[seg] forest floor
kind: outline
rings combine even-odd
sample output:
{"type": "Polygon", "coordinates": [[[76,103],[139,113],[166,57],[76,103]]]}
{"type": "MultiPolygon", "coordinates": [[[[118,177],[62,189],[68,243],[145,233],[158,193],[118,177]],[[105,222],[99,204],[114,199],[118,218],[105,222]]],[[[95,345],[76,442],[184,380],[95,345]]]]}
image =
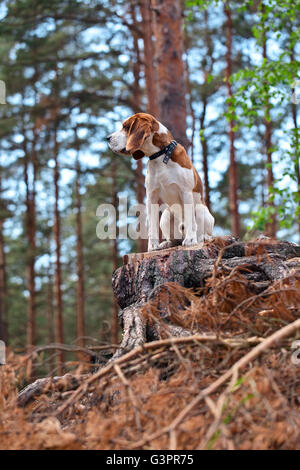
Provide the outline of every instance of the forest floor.
{"type": "MultiPolygon", "coordinates": [[[[300,449],[300,361],[295,348],[300,330],[300,271],[292,268],[288,276],[273,283],[260,294],[256,294],[253,286],[239,270],[218,270],[198,292],[173,284],[169,284],[174,300],[172,323],[191,330],[191,335],[178,338],[168,337],[168,324],[164,324],[166,338],[143,345],[108,363],[92,374],[83,373],[84,366],[56,381],[48,382],[42,394],[20,407],[17,400],[18,391],[22,386],[28,365],[28,356],[9,355],[7,364],[0,369],[0,449],[7,449],[270,449],[300,449]],[[178,313],[175,299],[184,299],[185,308],[178,313]]],[[[151,305],[152,321],[155,316],[155,306],[151,305]]],[[[146,307],[144,315],[150,315],[146,307]]]]}

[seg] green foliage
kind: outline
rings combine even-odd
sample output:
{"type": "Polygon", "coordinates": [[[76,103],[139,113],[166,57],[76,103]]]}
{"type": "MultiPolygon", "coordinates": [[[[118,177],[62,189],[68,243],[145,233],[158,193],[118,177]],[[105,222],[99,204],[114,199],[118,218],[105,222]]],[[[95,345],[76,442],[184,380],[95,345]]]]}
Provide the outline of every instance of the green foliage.
{"type": "MultiPolygon", "coordinates": [[[[234,72],[230,79],[234,94],[233,98],[227,101],[228,107],[224,114],[227,121],[234,121],[234,131],[243,133],[245,128],[251,132],[262,123],[271,123],[274,131],[287,121],[287,115],[291,116],[292,89],[299,78],[300,63],[295,52],[295,48],[299,41],[300,29],[299,15],[300,9],[300,0],[264,0],[258,2],[248,1],[238,2],[229,5],[233,12],[247,14],[254,22],[252,26],[252,36],[255,40],[256,46],[256,53],[260,55],[260,59],[234,72]],[[276,42],[275,52],[271,47],[268,54],[268,41],[276,42]]],[[[268,199],[269,203],[274,201],[276,209],[271,205],[260,207],[252,211],[252,228],[262,230],[276,216],[280,228],[291,229],[299,220],[300,179],[299,174],[299,136],[296,111],[292,128],[289,123],[284,133],[288,148],[278,146],[275,141],[274,132],[272,147],[264,150],[277,155],[277,172],[279,176],[274,178],[274,184],[268,189],[269,193],[268,199]]],[[[209,8],[212,4],[223,5],[224,1],[195,1],[186,2],[187,6],[193,9],[197,7],[203,9],[209,8]]],[[[207,81],[213,80],[211,75],[207,81]]],[[[272,169],[276,165],[272,161],[272,169]]],[[[269,165],[265,164],[266,170],[269,165]]]]}

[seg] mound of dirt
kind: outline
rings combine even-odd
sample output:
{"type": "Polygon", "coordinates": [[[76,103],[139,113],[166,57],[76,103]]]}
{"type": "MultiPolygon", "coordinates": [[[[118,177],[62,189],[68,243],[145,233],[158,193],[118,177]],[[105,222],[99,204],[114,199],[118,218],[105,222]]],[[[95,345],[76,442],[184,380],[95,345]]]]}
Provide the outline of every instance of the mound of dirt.
{"type": "Polygon", "coordinates": [[[62,377],[46,378],[27,387],[18,396],[17,387],[26,364],[26,357],[11,356],[7,365],[0,369],[0,448],[5,449],[211,449],[300,449],[300,355],[297,350],[300,328],[300,247],[291,243],[260,240],[245,244],[229,239],[216,240],[200,249],[186,250],[181,248],[127,258],[124,265],[114,274],[113,283],[115,292],[122,308],[123,340],[113,358],[93,373],[82,373],[82,369],[62,377]]]}

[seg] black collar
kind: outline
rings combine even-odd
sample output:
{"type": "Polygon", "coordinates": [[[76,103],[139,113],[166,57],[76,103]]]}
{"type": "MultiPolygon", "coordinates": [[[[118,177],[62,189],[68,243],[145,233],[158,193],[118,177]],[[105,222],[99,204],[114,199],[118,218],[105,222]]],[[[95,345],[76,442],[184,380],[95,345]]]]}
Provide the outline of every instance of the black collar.
{"type": "Polygon", "coordinates": [[[156,153],[148,157],[150,158],[148,159],[153,160],[164,154],[165,154],[165,156],[163,160],[163,163],[167,164],[172,155],[173,152],[177,145],[178,145],[176,141],[173,140],[172,142],[156,153]]]}

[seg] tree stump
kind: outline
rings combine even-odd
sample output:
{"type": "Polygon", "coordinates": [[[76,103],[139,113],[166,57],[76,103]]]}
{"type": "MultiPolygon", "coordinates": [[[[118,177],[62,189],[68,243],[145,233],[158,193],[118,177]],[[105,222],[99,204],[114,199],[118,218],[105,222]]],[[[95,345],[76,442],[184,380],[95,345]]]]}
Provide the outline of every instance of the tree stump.
{"type": "MultiPolygon", "coordinates": [[[[258,296],[271,286],[273,282],[286,278],[291,274],[295,277],[293,271],[300,269],[300,246],[286,241],[275,241],[265,237],[249,242],[243,243],[231,237],[216,238],[202,247],[198,246],[190,248],[178,247],[147,253],[125,255],[123,259],[124,265],[114,272],[112,281],[114,293],[121,308],[119,316],[123,332],[123,337],[120,346],[107,364],[131,350],[143,345],[147,342],[173,337],[189,336],[195,333],[207,335],[207,331],[189,330],[171,322],[172,312],[179,316],[189,298],[181,294],[183,288],[194,289],[197,295],[206,295],[210,290],[209,280],[219,271],[229,275],[237,268],[258,296]],[[156,315],[154,319],[146,315],[147,307],[155,303],[156,315]],[[199,288],[203,288],[204,293],[199,293],[199,288]]],[[[18,402],[20,406],[25,406],[36,397],[49,391],[63,391],[75,389],[87,379],[88,375],[76,376],[67,373],[66,376],[41,379],[29,385],[19,393],[18,402]]]]}
{"type": "MultiPolygon", "coordinates": [[[[300,268],[300,245],[285,241],[276,241],[266,237],[262,237],[250,242],[242,242],[229,237],[216,238],[202,247],[198,246],[187,248],[181,246],[147,253],[129,254],[123,257],[123,266],[116,270],[113,275],[112,282],[113,290],[121,310],[119,314],[120,322],[123,329],[123,338],[120,346],[111,360],[146,342],[161,338],[161,323],[149,323],[142,314],[141,310],[147,303],[159,300],[159,314],[163,322],[167,323],[168,311],[172,299],[166,294],[168,283],[175,283],[183,287],[197,289],[204,287],[216,267],[230,271],[235,268],[242,269],[244,277],[255,286],[257,294],[262,292],[270,286],[272,282],[287,277],[293,268],[300,268]]],[[[193,333],[180,327],[168,323],[168,331],[171,336],[182,336],[193,333]]]]}

